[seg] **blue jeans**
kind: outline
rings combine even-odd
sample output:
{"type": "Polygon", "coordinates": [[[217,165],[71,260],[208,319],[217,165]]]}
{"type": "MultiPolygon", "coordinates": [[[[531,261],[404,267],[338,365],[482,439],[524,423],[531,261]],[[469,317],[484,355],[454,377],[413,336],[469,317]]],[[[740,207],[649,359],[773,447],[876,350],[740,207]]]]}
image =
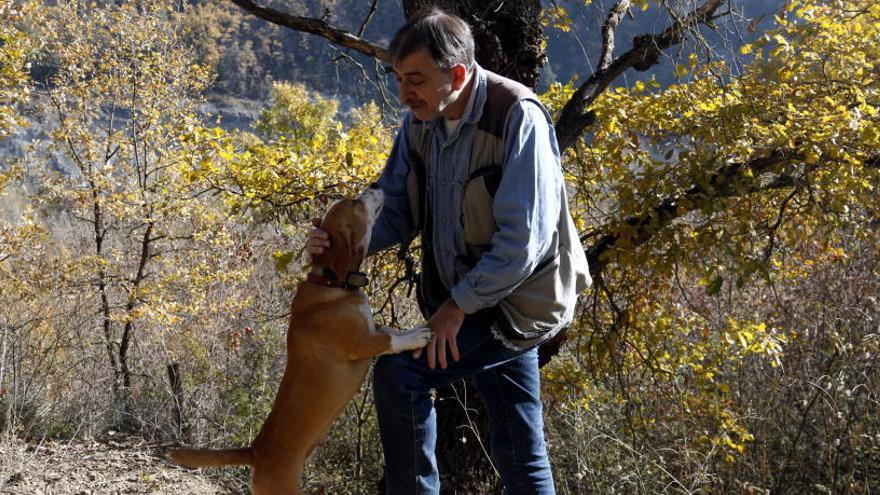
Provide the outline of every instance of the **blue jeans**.
{"type": "Polygon", "coordinates": [[[447,370],[428,368],[425,353],[416,361],[409,352],[379,357],[374,368],[374,390],[378,419],[385,458],[387,493],[393,495],[439,495],[440,486],[435,454],[436,436],[436,414],[430,394],[431,389],[440,388],[460,378],[471,377],[488,415],[491,456],[501,475],[506,495],[553,495],[555,491],[544,439],[537,350],[515,351],[505,347],[493,337],[486,321],[477,316],[467,316],[457,337],[461,360],[455,362],[449,357],[447,370]]]}

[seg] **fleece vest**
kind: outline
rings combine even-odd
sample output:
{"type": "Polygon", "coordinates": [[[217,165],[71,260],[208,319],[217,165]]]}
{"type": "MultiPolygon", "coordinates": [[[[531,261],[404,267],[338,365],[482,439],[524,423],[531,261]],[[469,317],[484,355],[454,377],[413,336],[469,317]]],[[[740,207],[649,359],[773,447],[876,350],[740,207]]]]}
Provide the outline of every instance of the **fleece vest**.
{"type": "MultiPolygon", "coordinates": [[[[564,180],[560,192],[560,214],[553,246],[554,252],[538,265],[531,275],[495,307],[483,311],[491,318],[494,333],[509,347],[526,348],[543,343],[572,322],[577,297],[591,282],[585,254],[569,211],[564,180]]],[[[533,92],[523,85],[485,70],[487,95],[481,117],[477,123],[469,159],[467,179],[463,189],[459,237],[462,241],[460,262],[469,267],[476,265],[483,253],[491,247],[492,236],[498,230],[493,211],[493,200],[503,176],[506,150],[505,141],[509,113],[514,106],[524,100],[534,101],[543,111],[551,126],[550,117],[533,92]]],[[[407,187],[409,202],[413,220],[422,236],[422,267],[419,283],[419,302],[427,318],[449,297],[449,291],[442,284],[435,265],[436,259],[433,252],[431,215],[426,214],[426,160],[429,155],[433,132],[429,123],[413,119],[407,135],[411,166],[407,187]]]]}

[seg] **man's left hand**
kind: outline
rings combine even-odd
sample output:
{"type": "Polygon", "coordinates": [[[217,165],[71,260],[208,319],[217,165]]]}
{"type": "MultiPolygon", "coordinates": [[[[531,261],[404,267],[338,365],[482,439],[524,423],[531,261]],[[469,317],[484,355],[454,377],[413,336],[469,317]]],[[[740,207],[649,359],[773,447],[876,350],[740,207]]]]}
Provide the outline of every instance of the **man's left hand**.
{"type": "MultiPolygon", "coordinates": [[[[458,361],[460,357],[456,339],[464,318],[465,314],[456,304],[451,298],[444,302],[428,322],[426,326],[432,329],[434,333],[433,337],[426,347],[428,353],[426,357],[429,368],[434,370],[438,362],[442,370],[447,368],[447,348],[453,360],[458,361]]],[[[413,357],[418,359],[425,348],[413,351],[413,357]]]]}

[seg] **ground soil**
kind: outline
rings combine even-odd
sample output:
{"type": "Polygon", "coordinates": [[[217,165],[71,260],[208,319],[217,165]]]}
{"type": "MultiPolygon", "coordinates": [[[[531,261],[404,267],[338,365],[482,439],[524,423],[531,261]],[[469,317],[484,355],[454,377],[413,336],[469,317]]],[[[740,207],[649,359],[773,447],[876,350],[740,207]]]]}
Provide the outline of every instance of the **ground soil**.
{"type": "Polygon", "coordinates": [[[88,441],[78,440],[74,442],[44,441],[26,442],[16,438],[0,437],[0,494],[56,495],[127,494],[160,494],[179,495],[240,494],[243,489],[228,477],[224,480],[216,474],[186,470],[166,461],[164,448],[141,440],[111,435],[100,440],[88,441]]]}

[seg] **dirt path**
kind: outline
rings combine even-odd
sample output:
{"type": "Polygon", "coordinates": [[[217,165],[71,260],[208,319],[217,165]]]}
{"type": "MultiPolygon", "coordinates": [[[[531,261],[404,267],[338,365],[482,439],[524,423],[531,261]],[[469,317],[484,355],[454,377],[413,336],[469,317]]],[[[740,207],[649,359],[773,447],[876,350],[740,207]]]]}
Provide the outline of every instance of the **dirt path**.
{"type": "Polygon", "coordinates": [[[119,438],[96,442],[79,441],[72,443],[57,442],[27,443],[17,439],[0,438],[0,494],[43,495],[139,494],[200,495],[241,493],[239,488],[202,473],[184,470],[166,461],[158,448],[152,447],[140,440],[119,438]]]}

